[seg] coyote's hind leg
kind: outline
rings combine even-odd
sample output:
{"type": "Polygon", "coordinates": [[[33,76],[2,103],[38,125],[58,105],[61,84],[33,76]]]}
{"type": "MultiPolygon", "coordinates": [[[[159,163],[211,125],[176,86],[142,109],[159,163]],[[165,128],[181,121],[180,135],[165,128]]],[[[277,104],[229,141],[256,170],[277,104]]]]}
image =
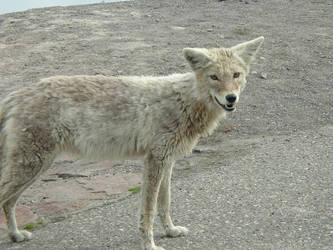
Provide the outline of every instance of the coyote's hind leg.
{"type": "Polygon", "coordinates": [[[30,239],[32,235],[30,232],[23,230],[19,230],[17,226],[15,214],[15,208],[17,201],[22,193],[36,180],[38,176],[50,167],[54,158],[53,155],[47,157],[41,151],[39,155],[37,161],[30,157],[26,164],[17,156],[21,154],[16,154],[15,162],[12,157],[12,159],[7,161],[5,166],[4,171],[1,176],[0,185],[0,207],[2,206],[4,210],[7,222],[8,234],[12,241],[17,242],[30,239]]]}
{"type": "Polygon", "coordinates": [[[32,234],[29,232],[25,230],[18,230],[17,223],[16,224],[15,209],[16,203],[23,190],[22,190],[13,196],[3,204],[3,207],[7,221],[8,230],[8,234],[10,238],[13,242],[18,242],[31,239],[32,234]]]}

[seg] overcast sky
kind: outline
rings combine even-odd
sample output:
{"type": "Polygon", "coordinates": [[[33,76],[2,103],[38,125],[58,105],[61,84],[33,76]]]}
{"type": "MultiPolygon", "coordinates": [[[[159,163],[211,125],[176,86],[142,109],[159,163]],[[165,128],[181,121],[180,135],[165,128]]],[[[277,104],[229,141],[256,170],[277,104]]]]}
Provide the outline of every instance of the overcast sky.
{"type": "Polygon", "coordinates": [[[83,4],[95,3],[106,2],[115,2],[120,0],[65,0],[0,0],[0,14],[8,13],[12,12],[21,11],[27,10],[33,8],[39,8],[53,6],[65,6],[83,4]]]}

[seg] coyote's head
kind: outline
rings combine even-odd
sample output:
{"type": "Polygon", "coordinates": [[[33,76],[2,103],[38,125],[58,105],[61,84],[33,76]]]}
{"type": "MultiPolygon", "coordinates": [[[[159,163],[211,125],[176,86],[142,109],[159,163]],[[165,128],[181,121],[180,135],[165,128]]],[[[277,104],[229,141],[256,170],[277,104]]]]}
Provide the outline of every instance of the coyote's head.
{"type": "Polygon", "coordinates": [[[224,109],[226,111],[234,111],[239,98],[240,93],[245,86],[246,82],[246,77],[249,72],[249,67],[261,45],[264,39],[262,36],[258,38],[229,48],[215,48],[211,49],[191,48],[185,48],[183,51],[185,57],[189,63],[196,75],[197,81],[197,88],[199,97],[204,98],[210,98],[213,106],[224,109]]]}

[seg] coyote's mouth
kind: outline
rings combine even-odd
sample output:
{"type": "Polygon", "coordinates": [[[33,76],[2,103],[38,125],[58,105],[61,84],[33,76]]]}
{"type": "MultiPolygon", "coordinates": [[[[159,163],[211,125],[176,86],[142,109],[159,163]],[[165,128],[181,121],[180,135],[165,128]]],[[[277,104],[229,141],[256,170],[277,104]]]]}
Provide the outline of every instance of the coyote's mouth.
{"type": "Polygon", "coordinates": [[[218,104],[225,110],[229,112],[231,112],[235,110],[236,109],[234,104],[229,104],[223,105],[225,104],[220,103],[216,96],[215,95],[215,99],[218,104]]]}

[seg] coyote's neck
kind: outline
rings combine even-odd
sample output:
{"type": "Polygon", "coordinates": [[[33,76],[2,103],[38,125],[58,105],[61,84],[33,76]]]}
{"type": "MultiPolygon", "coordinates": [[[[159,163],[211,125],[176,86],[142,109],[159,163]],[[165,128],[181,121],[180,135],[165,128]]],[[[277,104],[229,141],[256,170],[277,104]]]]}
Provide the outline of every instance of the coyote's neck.
{"type": "Polygon", "coordinates": [[[165,84],[164,86],[166,95],[163,98],[171,98],[167,105],[164,107],[163,118],[161,118],[163,129],[169,133],[173,134],[171,141],[177,149],[177,154],[182,153],[190,153],[200,137],[209,135],[216,127],[220,118],[222,113],[221,110],[214,107],[213,102],[209,94],[199,93],[197,87],[196,78],[194,74],[178,74],[176,75],[171,75],[168,82],[172,84],[172,89],[170,93],[170,84],[165,84]],[[165,117],[169,119],[164,119],[165,117]]]}
{"type": "Polygon", "coordinates": [[[219,115],[213,110],[209,110],[206,103],[203,102],[198,100],[198,101],[192,103],[188,109],[187,115],[186,118],[187,119],[185,127],[186,135],[191,137],[196,136],[206,136],[210,134],[216,127],[219,121],[219,115]]]}
{"type": "Polygon", "coordinates": [[[186,136],[195,137],[206,136],[212,132],[216,127],[222,114],[220,110],[215,109],[212,105],[211,96],[208,94],[201,93],[201,97],[198,92],[195,75],[193,74],[187,74],[185,79],[182,91],[183,101],[183,114],[185,114],[183,122],[184,126],[183,128],[186,136]]]}

